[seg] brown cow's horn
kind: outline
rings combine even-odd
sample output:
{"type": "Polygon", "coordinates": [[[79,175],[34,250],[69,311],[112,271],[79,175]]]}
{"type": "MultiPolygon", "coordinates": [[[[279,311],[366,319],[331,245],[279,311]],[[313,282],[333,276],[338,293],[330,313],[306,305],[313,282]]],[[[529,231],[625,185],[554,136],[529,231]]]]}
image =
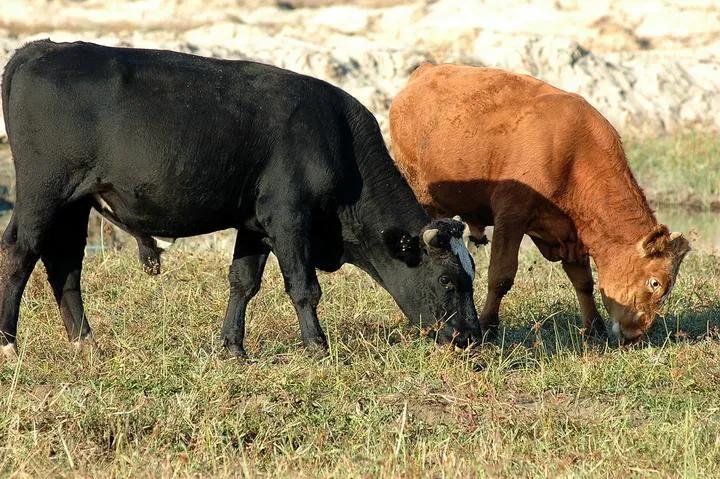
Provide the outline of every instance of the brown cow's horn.
{"type": "Polygon", "coordinates": [[[424,230],[422,237],[422,238],[424,242],[427,246],[431,246],[431,242],[437,235],[439,231],[438,229],[429,229],[425,231],[424,230]]]}
{"type": "Polygon", "coordinates": [[[681,232],[672,232],[669,237],[669,244],[675,256],[681,258],[685,256],[691,249],[690,243],[681,232]]]}

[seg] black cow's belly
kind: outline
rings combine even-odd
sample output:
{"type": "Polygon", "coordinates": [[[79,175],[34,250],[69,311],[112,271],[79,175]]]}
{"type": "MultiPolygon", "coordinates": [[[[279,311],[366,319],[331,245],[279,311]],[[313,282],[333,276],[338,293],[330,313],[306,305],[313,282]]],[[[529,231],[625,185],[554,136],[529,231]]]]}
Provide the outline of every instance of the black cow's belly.
{"type": "Polygon", "coordinates": [[[204,234],[223,229],[240,227],[246,220],[242,212],[242,204],[234,208],[229,206],[227,201],[221,200],[200,205],[187,200],[198,197],[198,195],[160,199],[149,197],[139,198],[110,186],[105,192],[95,194],[96,208],[131,233],[176,238],[204,234]]]}

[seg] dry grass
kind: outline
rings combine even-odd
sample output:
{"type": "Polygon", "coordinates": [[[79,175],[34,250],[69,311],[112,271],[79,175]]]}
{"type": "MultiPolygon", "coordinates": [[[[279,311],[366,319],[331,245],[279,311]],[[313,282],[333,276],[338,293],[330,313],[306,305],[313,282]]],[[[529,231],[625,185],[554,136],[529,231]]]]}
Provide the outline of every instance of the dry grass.
{"type": "MultiPolygon", "coordinates": [[[[324,294],[320,314],[332,348],[327,358],[313,359],[300,348],[297,322],[275,265],[266,273],[263,289],[251,305],[247,349],[255,360],[244,365],[222,357],[217,339],[226,301],[226,255],[175,250],[165,257],[165,271],[158,279],[143,275],[131,251],[87,259],[84,284],[87,309],[101,349],[75,355],[70,349],[42,271],[35,271],[22,304],[21,362],[0,367],[0,475],[123,477],[163,476],[288,477],[468,477],[476,474],[497,477],[577,476],[717,476],[720,472],[720,349],[715,332],[720,320],[720,257],[696,253],[689,257],[666,314],[647,343],[631,349],[583,342],[577,331],[578,316],[575,298],[559,266],[547,263],[533,253],[524,253],[517,284],[503,305],[504,339],[471,355],[436,347],[407,326],[388,295],[363,274],[351,268],[321,278],[324,294]]],[[[484,292],[486,251],[478,251],[478,301],[484,292]]]]}

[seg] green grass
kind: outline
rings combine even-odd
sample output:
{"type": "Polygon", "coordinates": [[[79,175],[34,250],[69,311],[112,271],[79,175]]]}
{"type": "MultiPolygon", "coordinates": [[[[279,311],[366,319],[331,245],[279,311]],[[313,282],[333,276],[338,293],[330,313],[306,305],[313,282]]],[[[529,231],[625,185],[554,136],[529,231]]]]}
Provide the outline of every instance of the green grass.
{"type": "MultiPolygon", "coordinates": [[[[254,361],[244,364],[222,358],[217,339],[227,299],[227,255],[174,250],[165,256],[164,273],[156,279],[142,274],[132,251],[87,259],[84,280],[87,309],[100,349],[77,354],[69,349],[60,319],[40,267],[31,278],[22,306],[20,363],[0,365],[0,476],[169,477],[203,476],[248,477],[387,477],[556,476],[619,477],[720,476],[720,346],[717,327],[720,322],[720,257],[697,253],[689,256],[667,310],[647,342],[631,349],[583,341],[579,335],[576,299],[559,266],[546,262],[533,252],[523,253],[517,283],[503,304],[502,317],[506,326],[502,340],[470,355],[435,346],[406,324],[389,296],[362,273],[350,267],[321,278],[324,294],[319,313],[332,348],[327,358],[313,359],[300,348],[297,318],[284,292],[277,266],[270,265],[262,290],[250,307],[247,348],[254,361]]],[[[477,301],[484,293],[487,251],[478,253],[477,301]]]]}
{"type": "Polygon", "coordinates": [[[675,206],[682,206],[696,210],[709,210],[720,211],[720,135],[715,133],[688,132],[674,136],[652,139],[644,138],[640,140],[632,139],[625,142],[628,159],[637,179],[653,204],[660,207],[675,206]]]}

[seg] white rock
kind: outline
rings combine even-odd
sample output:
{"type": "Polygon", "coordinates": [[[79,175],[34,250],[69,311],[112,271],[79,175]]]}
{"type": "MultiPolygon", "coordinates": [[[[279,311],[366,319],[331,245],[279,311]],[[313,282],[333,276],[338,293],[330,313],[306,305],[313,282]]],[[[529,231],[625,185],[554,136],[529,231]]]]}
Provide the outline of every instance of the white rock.
{"type": "MultiPolygon", "coordinates": [[[[677,2],[602,0],[587,3],[574,0],[463,0],[421,0],[380,8],[362,7],[373,2],[312,8],[279,9],[273,0],[196,0],[96,0],[80,4],[72,0],[3,0],[0,18],[0,63],[5,64],[11,50],[31,39],[49,37],[55,41],[86,40],[111,45],[172,49],[203,55],[235,59],[255,59],[321,78],[348,90],[373,111],[386,132],[388,105],[416,65],[426,60],[495,66],[536,76],[560,87],[583,95],[622,132],[662,134],[698,124],[720,128],[718,109],[720,98],[720,6],[715,0],[692,0],[677,2]]],[[[0,142],[4,139],[4,125],[0,124],[0,142]]]]}

